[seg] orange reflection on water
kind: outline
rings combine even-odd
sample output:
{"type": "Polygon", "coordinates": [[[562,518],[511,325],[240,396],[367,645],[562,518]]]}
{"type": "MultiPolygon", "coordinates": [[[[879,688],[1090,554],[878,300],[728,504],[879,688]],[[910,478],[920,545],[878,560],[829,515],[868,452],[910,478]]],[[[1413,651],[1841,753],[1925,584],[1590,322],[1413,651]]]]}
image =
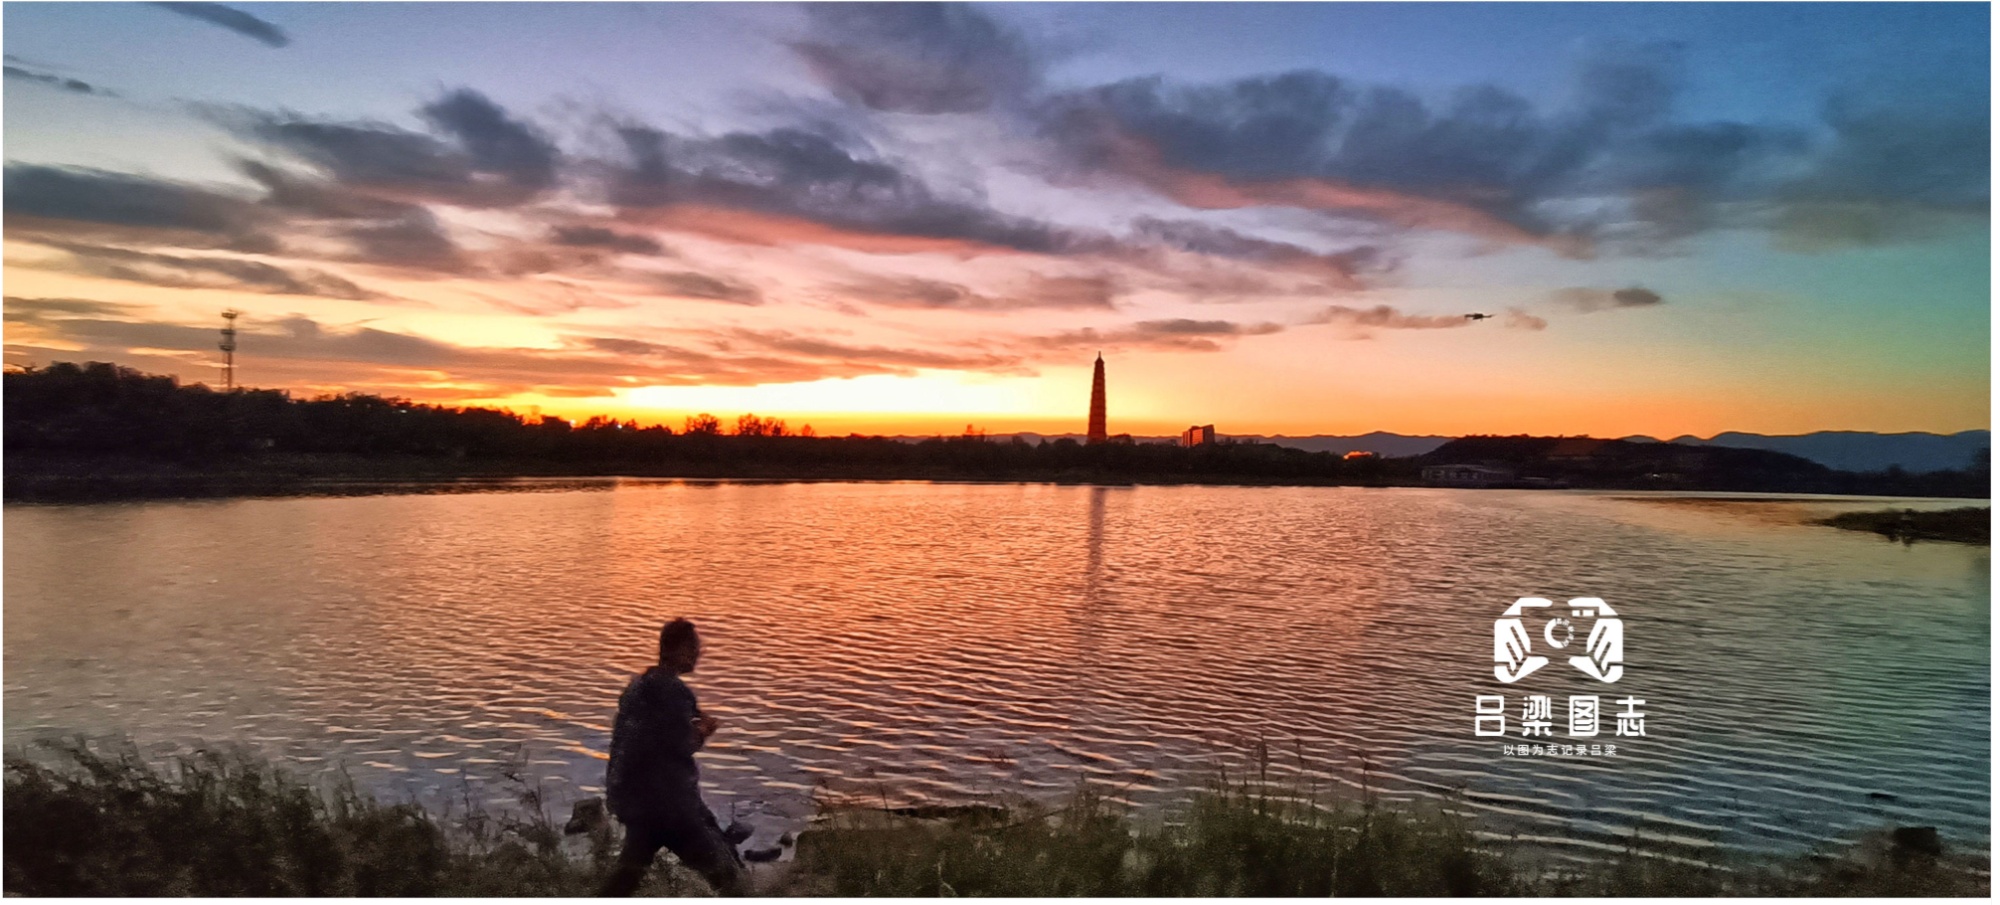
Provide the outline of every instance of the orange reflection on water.
{"type": "MultiPolygon", "coordinates": [[[[594,794],[618,690],[650,661],[659,623],[683,615],[701,624],[708,653],[691,684],[724,724],[702,763],[718,811],[784,824],[802,820],[818,787],[906,802],[1068,792],[1084,777],[1137,804],[1162,804],[1267,745],[1275,772],[1354,792],[1367,762],[1372,791],[1391,800],[1466,788],[1466,804],[1523,830],[1612,846],[1634,813],[1662,817],[1737,845],[1773,842],[1742,827],[1806,818],[1801,840],[1883,816],[1827,799],[1826,788],[1898,790],[1898,807],[1963,837],[1984,835],[1987,551],[1943,546],[1897,547],[1830,529],[1771,524],[1709,509],[1591,494],[1393,489],[613,481],[520,483],[549,491],[9,509],[7,739],[78,729],[129,731],[147,740],[241,739],[312,765],[348,764],[376,789],[451,796],[463,774],[500,803],[513,793],[492,779],[518,746],[555,796],[594,794]],[[1646,698],[1658,738],[1591,768],[1499,757],[1496,741],[1471,736],[1471,697],[1491,692],[1491,621],[1511,599],[1604,596],[1628,622],[1628,671],[1617,690],[1646,698]]],[[[1562,669],[1502,693],[1580,693],[1562,669]]]]}

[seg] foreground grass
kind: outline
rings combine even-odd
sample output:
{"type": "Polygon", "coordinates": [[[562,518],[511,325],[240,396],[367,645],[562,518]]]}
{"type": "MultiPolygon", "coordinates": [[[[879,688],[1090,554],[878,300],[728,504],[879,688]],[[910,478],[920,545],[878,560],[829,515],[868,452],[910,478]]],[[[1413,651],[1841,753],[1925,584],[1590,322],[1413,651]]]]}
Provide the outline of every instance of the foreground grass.
{"type": "Polygon", "coordinates": [[[1839,528],[1877,533],[1907,543],[1919,540],[1941,540],[1990,546],[1990,509],[1977,507],[1966,507],[1940,511],[1888,510],[1843,513],[1823,520],[1819,523],[1839,528]]]}
{"type": "Polygon", "coordinates": [[[1700,864],[1634,849],[1587,865],[1549,863],[1526,846],[1488,841],[1475,832],[1473,820],[1441,808],[1382,809],[1362,805],[1328,808],[1255,782],[1211,788],[1161,826],[1137,827],[1122,812],[1085,791],[1063,809],[1018,806],[1003,813],[975,813],[945,821],[897,820],[862,811],[835,812],[820,829],[800,837],[795,892],[852,896],[1590,896],[1988,896],[1985,860],[1924,854],[1892,846],[1886,833],[1842,852],[1781,860],[1730,859],[1700,864]]]}
{"type": "MultiPolygon", "coordinates": [[[[384,805],[357,792],[350,782],[331,790],[315,789],[276,767],[238,754],[202,753],[162,766],[148,764],[129,746],[106,751],[76,743],[52,747],[53,763],[10,757],[5,761],[3,894],[39,896],[576,896],[592,895],[616,853],[609,832],[599,831],[577,852],[543,810],[537,791],[523,787],[521,811],[494,815],[470,808],[450,823],[413,804],[384,805]]],[[[679,871],[655,871],[651,892],[682,895],[704,887],[679,871]]]]}
{"type": "MultiPolygon", "coordinates": [[[[1328,807],[1261,783],[1218,784],[1160,823],[1141,823],[1086,787],[1062,808],[1019,802],[1004,808],[945,809],[922,818],[863,808],[831,808],[800,839],[793,864],[758,868],[761,893],[775,895],[918,896],[981,895],[1052,896],[1551,895],[1988,895],[1983,861],[1926,854],[1874,841],[1840,854],[1778,862],[1695,864],[1632,853],[1584,866],[1549,867],[1523,849],[1481,840],[1469,820],[1442,808],[1391,810],[1359,805],[1328,807]]],[[[60,748],[61,759],[6,761],[4,892],[10,895],[576,896],[590,894],[609,868],[617,839],[608,826],[568,840],[524,783],[520,810],[496,816],[473,810],[441,818],[414,805],[381,805],[352,789],[315,790],[282,771],[240,755],[202,754],[164,766],[149,765],[128,749],[105,752],[77,744],[60,748]]],[[[642,894],[701,895],[707,887],[664,857],[642,894]]]]}

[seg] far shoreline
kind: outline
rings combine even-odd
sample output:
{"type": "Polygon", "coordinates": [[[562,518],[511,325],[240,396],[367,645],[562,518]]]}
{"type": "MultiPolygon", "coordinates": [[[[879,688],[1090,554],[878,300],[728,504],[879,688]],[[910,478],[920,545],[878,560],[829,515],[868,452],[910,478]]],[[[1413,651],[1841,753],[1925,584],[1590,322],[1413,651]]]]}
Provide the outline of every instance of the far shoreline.
{"type": "Polygon", "coordinates": [[[1305,477],[1202,475],[1107,475],[1086,470],[992,475],[826,469],[816,470],[689,468],[656,471],[555,469],[528,467],[453,468],[431,460],[320,463],[304,468],[250,462],[239,468],[193,469],[127,461],[105,469],[106,463],[33,461],[24,463],[11,456],[4,462],[4,505],[68,505],[179,500],[247,499],[563,491],[618,481],[699,482],[776,484],[841,483],[901,483],[1115,487],[1153,486],[1471,490],[1521,490],[1682,495],[1735,494],[1744,502],[1905,500],[1976,501],[1987,497],[1828,492],[1781,489],[1762,491],[1742,488],[1597,486],[1561,487],[1510,484],[1476,487],[1396,480],[1363,481],[1305,477]]]}
{"type": "Polygon", "coordinates": [[[1815,523],[1845,530],[1874,533],[1892,541],[1908,545],[1918,541],[1946,542],[1990,547],[1990,507],[1965,507],[1956,509],[1927,511],[1889,509],[1876,511],[1850,512],[1819,520],[1815,523]]]}
{"type": "Polygon", "coordinates": [[[449,408],[363,394],[299,399],[282,391],[233,389],[223,392],[102,362],[64,363],[6,374],[4,500],[11,503],[324,494],[370,485],[421,483],[442,490],[470,482],[531,478],[653,477],[679,479],[1001,482],[1115,485],[1438,487],[1766,493],[1785,492],[1986,498],[1991,478],[1984,452],[1960,470],[1848,472],[1793,454],[1763,449],[1566,436],[1474,435],[1452,439],[1421,455],[1390,455],[1370,450],[1313,451],[1244,439],[1190,433],[1179,443],[1141,442],[1127,434],[1094,437],[1095,441],[999,439],[970,426],[962,436],[907,441],[878,436],[822,437],[779,420],[743,414],[729,433],[714,416],[691,417],[681,431],[597,417],[578,423],[487,408],[449,408]]]}
{"type": "Polygon", "coordinates": [[[553,485],[627,481],[799,484],[823,483],[1035,484],[1114,487],[1161,486],[1436,488],[1418,483],[1344,481],[1331,479],[1198,476],[1176,477],[1042,474],[990,475],[705,469],[678,469],[670,472],[549,470],[383,471],[377,470],[299,474],[265,470],[199,471],[144,469],[117,472],[21,473],[7,464],[4,497],[5,505],[68,505],[184,499],[271,498],[371,495],[407,488],[409,493],[537,492],[537,484],[553,485]]]}

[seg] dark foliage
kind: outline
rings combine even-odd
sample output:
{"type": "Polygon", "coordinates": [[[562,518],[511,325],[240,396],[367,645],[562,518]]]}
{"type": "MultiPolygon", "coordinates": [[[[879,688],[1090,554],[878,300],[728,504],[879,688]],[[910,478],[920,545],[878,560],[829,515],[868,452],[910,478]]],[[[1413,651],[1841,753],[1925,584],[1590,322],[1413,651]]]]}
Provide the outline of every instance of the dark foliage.
{"type": "Polygon", "coordinates": [[[10,501],[296,492],[310,482],[333,480],[426,480],[499,475],[554,476],[616,475],[703,478],[900,479],[1153,483],[1410,485],[1420,483],[1423,464],[1486,463],[1575,487],[1986,496],[1985,468],[1922,475],[1841,473],[1793,456],[1758,450],[1542,437],[1467,437],[1418,458],[1344,457],[1262,443],[1228,441],[1193,448],[1157,443],[994,440],[979,432],[912,442],[873,436],[818,437],[788,429],[783,421],[742,414],[727,433],[722,420],[706,414],[688,419],[683,431],[597,417],[577,423],[486,408],[444,407],[357,393],[302,399],[274,389],[222,391],[96,361],[9,372],[4,376],[6,493],[10,501]]]}
{"type": "MultiPolygon", "coordinates": [[[[929,897],[952,896],[1698,896],[1980,896],[1991,892],[1984,850],[1954,850],[1926,828],[1902,827],[1868,834],[1850,845],[1787,859],[1754,858],[1707,850],[1695,860],[1642,846],[1635,827],[1631,849],[1584,861],[1550,862],[1532,845],[1502,839],[1448,800],[1392,807],[1320,796],[1319,787],[1246,780],[1219,783],[1157,820],[1131,813],[1084,784],[1065,807],[1011,799],[1009,805],[885,810],[858,804],[830,808],[798,838],[794,864],[753,868],[755,889],[763,896],[929,897]]],[[[434,815],[411,804],[386,804],[356,792],[351,783],[318,789],[281,767],[244,754],[200,753],[157,765],[129,747],[78,741],[5,762],[4,894],[11,896],[339,896],[578,897],[599,888],[618,846],[617,831],[606,823],[567,839],[546,810],[538,786],[518,775],[521,808],[495,814],[470,806],[460,815],[434,815]]],[[[708,890],[671,857],[660,859],[641,893],[685,897],[708,890]]]]}
{"type": "Polygon", "coordinates": [[[60,364],[5,375],[5,448],[10,472],[74,471],[81,463],[119,462],[139,469],[172,467],[209,472],[281,465],[305,472],[357,471],[355,460],[447,468],[455,473],[610,474],[704,477],[819,477],[1266,483],[1408,483],[1415,469],[1395,460],[1355,459],[1264,444],[1226,444],[1188,450],[1166,444],[1085,446],[1069,440],[1030,444],[1020,440],[993,441],[980,434],[907,442],[879,437],[814,437],[794,434],[780,421],[743,415],[726,434],[718,418],[698,416],[681,432],[598,417],[577,424],[484,408],[451,408],[362,394],[299,399],[271,389],[222,392],[103,363],[60,364]]]}
{"type": "MultiPolygon", "coordinates": [[[[162,765],[146,761],[128,744],[94,744],[75,739],[39,749],[36,761],[10,753],[4,769],[5,894],[9,896],[313,896],[583,896],[598,888],[618,841],[606,831],[567,843],[543,807],[539,787],[522,782],[521,809],[496,813],[469,810],[456,821],[444,820],[413,804],[382,804],[347,783],[319,789],[277,766],[241,752],[202,751],[162,765]]],[[[670,866],[654,872],[649,892],[682,895],[699,888],[699,881],[670,866]]]]}
{"type": "Polygon", "coordinates": [[[1822,520],[1822,524],[1850,530],[1869,531],[1906,544],[1921,540],[1951,541],[1979,545],[1990,545],[1991,514],[1989,508],[1967,507],[1940,511],[1891,510],[1844,513],[1822,520]]]}

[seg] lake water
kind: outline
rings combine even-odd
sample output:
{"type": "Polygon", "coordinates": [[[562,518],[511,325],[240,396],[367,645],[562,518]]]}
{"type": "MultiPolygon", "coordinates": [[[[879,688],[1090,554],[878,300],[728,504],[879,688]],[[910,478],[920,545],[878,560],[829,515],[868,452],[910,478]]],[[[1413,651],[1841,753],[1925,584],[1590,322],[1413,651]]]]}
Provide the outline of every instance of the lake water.
{"type": "Polygon", "coordinates": [[[709,654],[689,684],[725,726],[701,757],[712,806],[760,823],[762,839],[804,824],[816,790],[900,803],[969,801],[1005,792],[1060,798],[1085,779],[1152,811],[1267,748],[1268,770],[1322,790],[1394,800],[1446,796],[1503,834],[1548,842],[1567,857],[1620,847],[1633,831],[1675,845],[1790,852],[1892,823],[1937,825],[1954,848],[1989,847],[1989,549],[1901,543],[1802,523],[1832,512],[1892,505],[1856,498],[1777,501],[1535,491],[834,483],[605,482],[521,484],[528,492],[155,502],[5,509],[5,739],[14,748],[46,735],[124,733],[155,753],[206,741],[241,743],[315,773],[343,768],[377,794],[433,802],[512,795],[498,775],[517,756],[557,801],[598,793],[617,693],[650,660],[659,622],[683,614],[700,623],[709,654]],[[1624,620],[1626,675],[1608,686],[1556,661],[1516,686],[1493,677],[1493,621],[1517,596],[1604,598],[1624,620]],[[1612,756],[1507,756],[1502,744],[1567,742],[1567,695],[1602,695],[1612,756]],[[1555,698],[1554,737],[1523,740],[1518,729],[1527,694],[1555,698]],[[1475,696],[1505,694],[1508,737],[1474,737],[1475,696]],[[1614,736],[1609,716],[1623,697],[1643,699],[1644,737],[1614,736]]]}

